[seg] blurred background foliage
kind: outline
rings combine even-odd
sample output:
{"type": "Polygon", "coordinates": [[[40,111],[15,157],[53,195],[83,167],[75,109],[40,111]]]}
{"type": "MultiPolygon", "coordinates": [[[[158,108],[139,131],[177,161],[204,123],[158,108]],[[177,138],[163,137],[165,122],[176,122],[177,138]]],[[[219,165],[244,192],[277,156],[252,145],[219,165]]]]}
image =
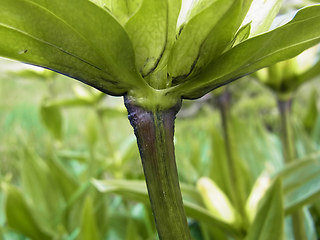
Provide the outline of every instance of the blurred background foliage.
{"type": "MultiPolygon", "coordinates": [[[[56,239],[68,240],[79,239],[83,240],[108,239],[117,240],[156,239],[157,236],[145,188],[143,174],[133,131],[127,119],[126,111],[121,98],[106,96],[91,88],[61,75],[1,59],[0,68],[0,239],[10,240],[31,239],[37,240],[56,239]]],[[[175,131],[176,157],[185,205],[193,238],[199,240],[220,239],[258,239],[256,230],[284,233],[284,239],[293,240],[294,225],[290,216],[298,209],[302,211],[307,239],[320,239],[320,133],[319,94],[320,74],[316,74],[290,91],[292,138],[297,161],[285,163],[282,148],[281,115],[277,108],[277,100],[283,95],[280,88],[261,80],[261,75],[255,74],[209,94],[196,101],[184,101],[182,109],[177,117],[175,131]],[[256,226],[256,219],[266,219],[267,223],[263,226],[256,226]]],[[[301,1],[287,1],[282,13],[301,6],[301,1]]],[[[290,86],[295,79],[285,79],[284,83],[290,86]]],[[[314,57],[314,64],[319,60],[319,50],[314,57]]]]}

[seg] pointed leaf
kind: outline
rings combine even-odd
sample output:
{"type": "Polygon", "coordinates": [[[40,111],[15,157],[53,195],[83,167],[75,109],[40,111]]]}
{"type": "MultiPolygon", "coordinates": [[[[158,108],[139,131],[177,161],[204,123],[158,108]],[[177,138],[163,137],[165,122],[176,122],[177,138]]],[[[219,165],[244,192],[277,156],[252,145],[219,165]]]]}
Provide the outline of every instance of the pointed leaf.
{"type": "Polygon", "coordinates": [[[237,220],[237,214],[229,199],[224,193],[211,179],[206,177],[203,177],[198,180],[197,184],[197,188],[202,197],[203,200],[205,205],[211,213],[218,217],[222,220],[231,224],[236,224],[237,220]]]}
{"type": "Polygon", "coordinates": [[[100,240],[101,238],[98,229],[96,221],[94,216],[93,205],[92,199],[89,197],[87,197],[84,203],[84,205],[82,211],[82,218],[80,235],[79,239],[82,240],[100,240]]]}
{"type": "Polygon", "coordinates": [[[269,188],[271,183],[270,178],[270,177],[265,174],[262,174],[256,181],[248,198],[245,207],[248,218],[251,223],[253,222],[255,216],[256,216],[260,201],[264,197],[266,192],[269,188]]]}
{"type": "Polygon", "coordinates": [[[14,187],[9,185],[4,186],[6,196],[5,209],[6,215],[6,219],[8,226],[16,231],[21,233],[29,237],[34,240],[55,239],[47,231],[43,229],[39,221],[35,217],[33,213],[20,191],[14,187]]]}
{"type": "Polygon", "coordinates": [[[235,46],[247,39],[248,39],[249,36],[251,31],[251,24],[249,23],[245,25],[239,29],[236,35],[232,41],[231,44],[231,46],[235,46]]]}
{"type": "Polygon", "coordinates": [[[320,184],[319,186],[320,179],[320,160],[312,158],[310,159],[302,160],[291,164],[281,171],[278,175],[282,177],[283,181],[284,205],[286,214],[289,214],[293,212],[297,209],[305,205],[313,202],[320,197],[320,184]]]}
{"type": "Polygon", "coordinates": [[[268,191],[262,200],[256,216],[252,225],[250,226],[246,240],[271,240],[269,239],[278,240],[283,240],[284,218],[282,192],[281,182],[278,178],[273,184],[268,191]]]}
{"type": "Polygon", "coordinates": [[[1,0],[0,5],[1,10],[0,21],[0,55],[5,57],[48,68],[82,81],[106,92],[118,95],[127,91],[130,86],[134,88],[145,85],[136,70],[134,60],[134,53],[129,39],[126,33],[119,23],[105,10],[86,0],[53,1],[37,0],[1,0]]]}
{"type": "Polygon", "coordinates": [[[195,77],[190,79],[186,82],[177,86],[172,91],[180,93],[185,98],[197,98],[218,87],[259,69],[293,57],[297,55],[306,49],[320,42],[320,5],[314,5],[300,10],[292,21],[285,25],[274,30],[245,41],[228,51],[216,60],[210,63],[205,70],[195,77]]]}
{"type": "MultiPolygon", "coordinates": [[[[232,39],[234,34],[237,29],[235,26],[238,22],[239,13],[241,9],[242,1],[226,0],[218,0],[216,1],[201,1],[195,8],[194,12],[191,12],[191,18],[183,28],[174,45],[168,61],[168,73],[173,77],[176,83],[186,78],[191,73],[198,62],[200,57],[202,61],[212,59],[224,50],[224,49],[232,39]]],[[[199,68],[203,66],[203,62],[200,62],[199,68]]]]}

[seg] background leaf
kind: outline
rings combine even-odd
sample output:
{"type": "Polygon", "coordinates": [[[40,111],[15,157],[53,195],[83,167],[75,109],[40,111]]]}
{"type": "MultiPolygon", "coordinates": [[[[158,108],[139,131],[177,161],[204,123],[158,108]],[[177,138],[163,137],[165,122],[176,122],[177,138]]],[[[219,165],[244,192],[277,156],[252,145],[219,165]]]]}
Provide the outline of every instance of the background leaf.
{"type": "Polygon", "coordinates": [[[9,226],[24,234],[32,239],[36,240],[51,239],[55,238],[44,229],[42,227],[38,220],[34,216],[30,208],[20,191],[14,187],[9,185],[5,185],[6,201],[5,206],[6,216],[7,222],[9,226]]]}
{"type": "Polygon", "coordinates": [[[283,215],[282,191],[281,182],[278,178],[272,185],[262,200],[258,211],[254,221],[252,225],[250,226],[248,234],[245,240],[267,240],[271,239],[278,240],[283,240],[284,213],[283,215]]]}

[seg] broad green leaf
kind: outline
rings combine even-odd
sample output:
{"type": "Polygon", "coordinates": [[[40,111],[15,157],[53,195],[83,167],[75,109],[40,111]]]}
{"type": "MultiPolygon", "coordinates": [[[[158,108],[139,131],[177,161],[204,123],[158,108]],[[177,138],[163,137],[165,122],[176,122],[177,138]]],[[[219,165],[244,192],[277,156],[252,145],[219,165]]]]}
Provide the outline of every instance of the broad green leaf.
{"type": "Polygon", "coordinates": [[[16,231],[21,233],[30,238],[34,240],[45,240],[43,239],[49,240],[54,238],[47,230],[43,228],[40,221],[36,219],[30,207],[20,191],[16,188],[10,185],[5,185],[4,190],[6,195],[5,210],[6,215],[6,219],[8,226],[16,231]]]}
{"type": "Polygon", "coordinates": [[[181,0],[168,0],[168,6],[167,33],[167,41],[165,45],[165,48],[161,56],[161,58],[155,69],[150,75],[145,78],[148,83],[152,86],[157,89],[161,89],[166,88],[168,83],[167,80],[167,63],[173,46],[175,41],[176,41],[177,22],[179,14],[181,7],[181,0]]]}
{"type": "Polygon", "coordinates": [[[249,229],[247,237],[244,239],[249,240],[283,240],[284,215],[283,207],[282,190],[281,182],[278,178],[270,187],[262,200],[260,205],[256,216],[252,224],[249,229]]]}
{"type": "Polygon", "coordinates": [[[89,197],[87,197],[84,203],[84,205],[82,211],[82,215],[81,228],[79,238],[79,240],[100,240],[101,238],[98,229],[94,214],[94,208],[92,199],[89,197]]]}
{"type": "Polygon", "coordinates": [[[60,107],[52,106],[47,107],[45,104],[41,106],[40,111],[41,118],[43,123],[47,128],[52,135],[56,140],[62,140],[63,132],[63,119],[60,107]]]}
{"type": "Polygon", "coordinates": [[[134,15],[141,5],[141,3],[144,1],[142,0],[94,0],[90,0],[99,6],[106,9],[123,25],[134,15]]]}
{"type": "Polygon", "coordinates": [[[44,67],[72,77],[111,94],[119,95],[131,88],[143,87],[144,83],[136,70],[132,45],[126,33],[119,23],[106,11],[86,0],[53,1],[37,0],[2,0],[0,4],[1,11],[0,22],[0,52],[1,56],[44,67]]]}
{"type": "Polygon", "coordinates": [[[293,163],[289,165],[279,173],[278,172],[278,176],[281,176],[283,180],[284,206],[286,214],[289,214],[293,212],[304,205],[309,204],[313,202],[320,197],[320,184],[319,186],[320,179],[320,160],[312,158],[311,159],[301,160],[297,162],[293,163]]]}
{"type": "Polygon", "coordinates": [[[168,52],[171,48],[172,44],[175,39],[176,29],[176,24],[181,5],[181,0],[160,1],[156,0],[144,0],[139,10],[127,23],[125,27],[129,35],[134,47],[137,67],[144,78],[154,71],[158,66],[163,57],[166,60],[168,52]]]}
{"type": "Polygon", "coordinates": [[[282,0],[253,0],[253,1],[247,14],[244,20],[243,25],[249,24],[250,22],[251,27],[250,36],[254,36],[263,32],[268,31],[274,19],[278,13],[282,4],[282,0]]]}
{"type": "MultiPolygon", "coordinates": [[[[168,72],[175,82],[178,82],[190,75],[194,69],[199,60],[204,61],[211,59],[220,54],[232,39],[237,29],[235,26],[238,22],[239,13],[241,10],[242,1],[226,0],[219,0],[215,1],[201,1],[196,7],[196,14],[191,13],[192,18],[186,23],[172,49],[168,62],[168,72]]],[[[200,62],[199,68],[203,66],[204,62],[200,62]]]]}
{"type": "Polygon", "coordinates": [[[219,21],[216,26],[212,29],[202,44],[199,54],[199,58],[194,69],[195,74],[199,72],[208,65],[207,64],[217,58],[223,52],[227,50],[227,48],[232,41],[239,27],[240,27],[241,21],[240,17],[242,8],[243,0],[236,0],[230,7],[225,14],[219,21]]]}
{"type": "Polygon", "coordinates": [[[185,98],[197,98],[212,90],[255,71],[262,68],[293,57],[297,55],[306,49],[320,42],[320,5],[314,5],[300,10],[292,21],[276,29],[249,39],[239,44],[225,53],[220,57],[209,64],[206,69],[196,76],[170,90],[179,93],[185,98]]]}
{"type": "MultiPolygon", "coordinates": [[[[149,200],[146,186],[144,181],[117,180],[111,180],[105,181],[93,180],[92,183],[100,192],[109,193],[115,193],[130,199],[141,201],[147,204],[149,203],[149,200]]],[[[238,235],[239,231],[238,227],[220,220],[220,219],[213,215],[209,213],[203,206],[199,204],[195,201],[190,201],[184,200],[184,207],[187,215],[195,219],[217,226],[231,234],[238,235]]],[[[184,198],[184,186],[181,184],[181,189],[184,198]]]]}

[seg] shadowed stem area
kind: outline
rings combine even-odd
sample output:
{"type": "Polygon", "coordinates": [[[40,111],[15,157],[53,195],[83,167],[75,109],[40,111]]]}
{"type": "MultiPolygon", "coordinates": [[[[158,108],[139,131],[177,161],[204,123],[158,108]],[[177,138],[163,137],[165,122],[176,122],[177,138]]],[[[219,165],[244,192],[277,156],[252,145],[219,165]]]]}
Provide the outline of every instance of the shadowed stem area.
{"type": "Polygon", "coordinates": [[[181,106],[180,102],[174,107],[164,111],[155,109],[151,111],[146,110],[138,106],[133,105],[126,96],[124,101],[128,111],[128,117],[136,135],[148,190],[149,196],[159,238],[163,240],[187,240],[191,239],[182,200],[175,159],[173,138],[174,134],[174,125],[175,117],[181,106]]]}
{"type": "MultiPolygon", "coordinates": [[[[283,155],[285,163],[288,164],[296,159],[296,153],[294,143],[293,131],[291,121],[291,113],[292,99],[284,100],[278,99],[278,107],[280,115],[281,123],[281,139],[283,151],[283,155]]],[[[303,209],[299,209],[292,214],[292,219],[294,235],[296,240],[307,240],[306,231],[304,223],[304,218],[303,209]]]]}

